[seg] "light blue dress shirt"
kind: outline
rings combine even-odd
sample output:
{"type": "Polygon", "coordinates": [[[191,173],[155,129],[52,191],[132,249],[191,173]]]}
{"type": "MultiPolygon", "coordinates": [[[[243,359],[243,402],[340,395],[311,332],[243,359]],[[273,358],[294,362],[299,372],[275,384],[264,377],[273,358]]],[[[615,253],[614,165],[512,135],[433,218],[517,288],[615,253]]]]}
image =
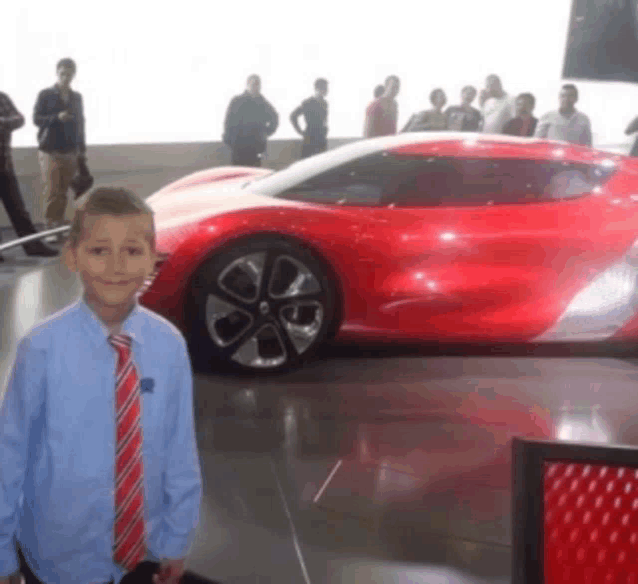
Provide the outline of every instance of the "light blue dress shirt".
{"type": "MultiPolygon", "coordinates": [[[[108,330],[82,299],[37,325],[21,340],[0,413],[0,578],[19,570],[13,539],[16,535],[31,570],[45,584],[87,584],[119,581],[126,572],[113,561],[114,530],[115,405],[116,350],[107,341],[108,330]]],[[[181,558],[188,555],[198,522],[203,489],[194,426],[192,373],[186,344],[180,332],[165,319],[137,304],[122,324],[122,333],[132,336],[132,355],[141,381],[143,386],[153,388],[142,393],[142,415],[147,559],[181,558]]]]}

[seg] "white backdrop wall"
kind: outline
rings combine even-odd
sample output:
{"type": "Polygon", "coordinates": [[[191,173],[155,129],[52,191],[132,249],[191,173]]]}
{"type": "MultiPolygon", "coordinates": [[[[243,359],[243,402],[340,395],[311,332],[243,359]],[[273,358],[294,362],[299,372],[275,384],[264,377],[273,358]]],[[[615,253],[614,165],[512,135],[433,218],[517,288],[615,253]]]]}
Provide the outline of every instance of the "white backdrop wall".
{"type": "MultiPolygon", "coordinates": [[[[537,96],[536,115],[556,107],[570,10],[572,0],[537,0],[528,3],[509,0],[432,0],[373,3],[356,0],[327,0],[305,3],[289,0],[218,2],[187,0],[161,3],[144,0],[112,0],[108,3],[67,0],[63,4],[42,0],[12,2],[3,7],[3,31],[0,40],[2,58],[0,90],[8,93],[27,118],[26,126],[13,134],[15,146],[34,146],[37,136],[31,118],[38,90],[55,83],[55,62],[66,55],[76,59],[79,71],[73,86],[84,94],[88,144],[149,143],[219,141],[225,110],[232,96],[243,91],[247,75],[257,71],[262,77],[263,92],[280,113],[280,127],[274,137],[284,139],[296,136],[287,117],[295,106],[312,92],[313,79],[322,75],[330,81],[330,125],[332,137],[361,136],[365,108],[371,99],[373,87],[393,72],[403,80],[399,100],[400,126],[416,110],[427,107],[430,89],[444,87],[450,103],[457,103],[461,87],[469,83],[481,87],[487,74],[499,73],[509,94],[530,91],[537,96]]],[[[596,145],[629,142],[622,131],[638,111],[638,87],[623,83],[577,82],[582,98],[577,106],[591,117],[596,145]]]]}

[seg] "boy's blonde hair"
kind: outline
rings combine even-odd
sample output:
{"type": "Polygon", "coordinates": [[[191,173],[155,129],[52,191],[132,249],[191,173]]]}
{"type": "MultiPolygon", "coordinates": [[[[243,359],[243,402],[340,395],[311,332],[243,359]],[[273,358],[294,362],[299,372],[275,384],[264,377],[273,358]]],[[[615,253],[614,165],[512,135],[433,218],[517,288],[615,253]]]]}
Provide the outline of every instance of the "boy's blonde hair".
{"type": "Polygon", "coordinates": [[[153,211],[144,200],[131,190],[119,187],[97,187],[79,199],[79,204],[75,212],[66,244],[70,248],[76,248],[83,237],[86,217],[104,215],[120,216],[141,215],[149,215],[151,219],[151,230],[147,236],[152,250],[155,250],[155,228],[153,218],[153,211]]]}

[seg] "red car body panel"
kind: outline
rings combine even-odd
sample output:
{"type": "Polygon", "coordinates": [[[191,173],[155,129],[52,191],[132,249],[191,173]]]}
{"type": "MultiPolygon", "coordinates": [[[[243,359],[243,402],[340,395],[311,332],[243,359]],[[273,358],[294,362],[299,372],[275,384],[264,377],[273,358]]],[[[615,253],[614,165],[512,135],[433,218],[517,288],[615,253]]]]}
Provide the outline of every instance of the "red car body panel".
{"type": "MultiPolygon", "coordinates": [[[[428,139],[417,143],[413,142],[385,149],[395,155],[501,159],[510,158],[596,163],[608,158],[617,167],[613,176],[596,193],[569,200],[507,205],[415,208],[363,207],[301,203],[238,192],[236,187],[252,177],[269,175],[272,171],[261,169],[217,168],[187,177],[154,195],[159,250],[169,254],[152,286],[141,299],[146,306],[163,314],[182,328],[187,326],[184,309],[190,278],[206,258],[233,242],[257,235],[275,235],[290,238],[311,249],[326,262],[338,283],[341,306],[341,325],[337,336],[346,339],[367,338],[513,342],[533,340],[556,324],[576,294],[597,276],[623,258],[638,236],[638,185],[638,166],[630,159],[577,146],[543,141],[511,141],[496,139],[428,139]]],[[[614,336],[624,338],[638,336],[638,317],[626,323],[614,336]]]]}

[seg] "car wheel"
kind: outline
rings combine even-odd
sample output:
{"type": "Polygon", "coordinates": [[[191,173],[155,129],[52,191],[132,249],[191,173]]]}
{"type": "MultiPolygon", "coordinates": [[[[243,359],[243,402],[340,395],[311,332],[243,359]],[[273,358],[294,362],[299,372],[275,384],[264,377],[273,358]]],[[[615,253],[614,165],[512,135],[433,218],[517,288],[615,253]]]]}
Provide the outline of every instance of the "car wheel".
{"type": "Polygon", "coordinates": [[[322,263],[304,248],[284,240],[276,239],[249,242],[227,248],[205,262],[194,277],[191,287],[189,338],[193,362],[206,369],[224,364],[236,370],[247,372],[278,372],[297,366],[310,357],[326,337],[335,312],[335,287],[322,263]]]}

